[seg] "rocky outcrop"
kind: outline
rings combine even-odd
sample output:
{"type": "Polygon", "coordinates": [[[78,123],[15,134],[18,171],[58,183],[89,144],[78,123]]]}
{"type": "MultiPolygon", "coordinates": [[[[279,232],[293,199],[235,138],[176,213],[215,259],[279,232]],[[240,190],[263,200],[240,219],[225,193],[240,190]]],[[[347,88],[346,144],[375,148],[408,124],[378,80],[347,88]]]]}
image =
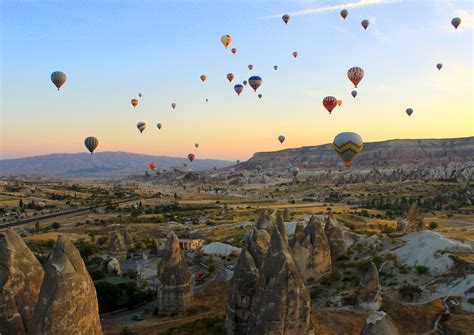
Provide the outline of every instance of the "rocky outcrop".
{"type": "Polygon", "coordinates": [[[285,242],[278,229],[273,229],[269,249],[262,268],[252,303],[250,317],[248,324],[248,330],[247,334],[251,335],[256,334],[273,334],[300,335],[310,333],[311,327],[310,313],[311,305],[311,300],[298,267],[294,260],[287,243],[285,242]]]}
{"type": "Polygon", "coordinates": [[[128,251],[127,245],[125,242],[124,236],[118,231],[114,231],[110,239],[109,246],[109,254],[113,257],[119,259],[124,259],[127,257],[128,251]]]}
{"type": "Polygon", "coordinates": [[[373,311],[379,309],[382,297],[381,296],[381,288],[379,280],[379,273],[377,268],[375,264],[371,262],[368,269],[361,282],[357,294],[358,306],[365,310],[373,311]]]}
{"type": "Polygon", "coordinates": [[[40,289],[44,276],[44,272],[42,266],[18,234],[14,230],[10,229],[0,234],[0,334],[18,334],[22,335],[27,333],[33,314],[35,305],[38,299],[40,289]]]}
{"type": "Polygon", "coordinates": [[[48,262],[45,267],[45,275],[31,325],[30,335],[83,334],[102,334],[95,287],[77,248],[63,235],[59,235],[56,243],[48,262]]]}
{"type": "Polygon", "coordinates": [[[254,228],[251,233],[247,241],[247,248],[250,253],[254,259],[254,261],[258,269],[262,268],[265,257],[267,253],[270,241],[270,236],[267,231],[263,230],[259,230],[254,228]]]}
{"type": "Polygon", "coordinates": [[[346,245],[344,239],[344,232],[342,227],[336,220],[332,215],[329,215],[326,221],[325,230],[326,235],[328,239],[330,245],[332,262],[334,264],[339,257],[345,255],[346,251],[346,245]]]}
{"type": "Polygon", "coordinates": [[[278,214],[276,218],[276,226],[282,236],[287,243],[288,241],[288,236],[286,226],[285,226],[283,218],[281,214],[278,214]]]}
{"type": "Polygon", "coordinates": [[[193,294],[192,289],[192,278],[185,259],[181,252],[178,238],[172,230],[168,235],[160,266],[159,277],[159,285],[157,305],[158,312],[161,314],[172,314],[184,312],[190,308],[192,301],[193,294]]]}
{"type": "Polygon", "coordinates": [[[293,252],[294,258],[306,282],[319,279],[326,274],[330,273],[332,265],[330,245],[325,233],[323,223],[313,216],[305,229],[301,232],[300,229],[296,230],[294,236],[290,241],[290,245],[293,252]]]}
{"type": "Polygon", "coordinates": [[[259,270],[256,265],[253,257],[247,248],[243,248],[238,261],[236,267],[229,292],[226,313],[226,326],[227,334],[232,335],[246,335],[248,331],[248,323],[250,316],[252,303],[259,277],[259,270]]]}
{"type": "Polygon", "coordinates": [[[121,270],[119,261],[115,258],[112,258],[107,264],[107,272],[111,275],[119,275],[121,274],[121,270]]]}
{"type": "Polygon", "coordinates": [[[375,311],[370,313],[366,321],[363,329],[359,335],[401,335],[396,325],[390,317],[389,315],[384,312],[380,311],[375,311]]]}
{"type": "Polygon", "coordinates": [[[259,217],[257,221],[257,229],[262,230],[268,230],[272,228],[271,215],[265,210],[259,217]]]}
{"type": "Polygon", "coordinates": [[[290,214],[288,208],[285,208],[283,212],[283,220],[286,222],[290,221],[290,214]]]}
{"type": "Polygon", "coordinates": [[[128,229],[127,227],[124,232],[124,240],[126,245],[128,249],[133,249],[134,247],[134,243],[133,238],[128,229]]]}

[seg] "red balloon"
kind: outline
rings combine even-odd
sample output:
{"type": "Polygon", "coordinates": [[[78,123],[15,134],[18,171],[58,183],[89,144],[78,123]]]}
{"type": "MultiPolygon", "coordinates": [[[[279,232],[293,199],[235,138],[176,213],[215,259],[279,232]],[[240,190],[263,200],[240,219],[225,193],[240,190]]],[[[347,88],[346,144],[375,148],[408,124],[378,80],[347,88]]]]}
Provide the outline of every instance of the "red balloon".
{"type": "Polygon", "coordinates": [[[330,115],[332,111],[337,105],[337,100],[335,97],[331,96],[328,96],[324,98],[322,102],[324,107],[328,110],[328,111],[330,115]]]}
{"type": "Polygon", "coordinates": [[[232,81],[234,78],[234,74],[230,73],[227,74],[227,80],[228,78],[229,82],[233,82],[232,81]]]}
{"type": "Polygon", "coordinates": [[[195,155],[193,153],[189,153],[191,154],[188,154],[188,158],[191,163],[195,158],[195,155]]]}
{"type": "Polygon", "coordinates": [[[364,71],[362,68],[358,67],[353,67],[348,70],[347,75],[349,79],[354,85],[355,88],[357,88],[357,86],[364,76],[364,71]]]}

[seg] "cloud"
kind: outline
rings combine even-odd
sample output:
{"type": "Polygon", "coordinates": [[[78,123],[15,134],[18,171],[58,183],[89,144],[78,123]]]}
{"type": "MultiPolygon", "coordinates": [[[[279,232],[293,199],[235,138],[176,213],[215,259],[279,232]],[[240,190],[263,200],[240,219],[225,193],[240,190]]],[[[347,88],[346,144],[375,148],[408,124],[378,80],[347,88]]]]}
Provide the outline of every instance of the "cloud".
{"type": "MultiPolygon", "coordinates": [[[[309,8],[304,10],[287,13],[291,16],[301,16],[310,15],[322,12],[333,11],[343,9],[347,9],[356,8],[374,5],[388,4],[400,2],[403,0],[359,0],[359,1],[327,6],[313,8],[309,8]]],[[[284,13],[276,15],[269,16],[272,17],[281,17],[284,13]]]]}

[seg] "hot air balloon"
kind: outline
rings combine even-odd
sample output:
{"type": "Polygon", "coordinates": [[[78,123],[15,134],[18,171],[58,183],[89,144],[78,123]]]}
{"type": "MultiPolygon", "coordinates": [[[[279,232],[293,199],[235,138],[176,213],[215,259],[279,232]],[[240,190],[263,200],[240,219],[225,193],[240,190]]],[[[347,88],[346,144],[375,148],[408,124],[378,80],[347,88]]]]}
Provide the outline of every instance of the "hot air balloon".
{"type": "Polygon", "coordinates": [[[365,30],[367,29],[369,25],[369,21],[367,19],[363,19],[365,20],[362,20],[361,24],[362,26],[365,30]]]}
{"type": "Polygon", "coordinates": [[[199,143],[195,143],[194,145],[196,149],[197,148],[199,147],[199,143]]]}
{"type": "Polygon", "coordinates": [[[458,27],[461,23],[461,19],[458,17],[456,17],[451,20],[451,24],[455,27],[456,30],[458,27]]]}
{"type": "Polygon", "coordinates": [[[340,106],[342,105],[343,101],[341,100],[337,100],[337,105],[340,106]]]}
{"type": "Polygon", "coordinates": [[[232,54],[234,54],[235,55],[237,51],[237,49],[236,48],[232,48],[231,50],[232,54]]]}
{"type": "Polygon", "coordinates": [[[258,98],[261,99],[262,98],[262,94],[258,94],[258,98]]]}
{"type": "Polygon", "coordinates": [[[309,163],[306,161],[303,162],[303,167],[306,168],[308,167],[309,163]]]}
{"type": "Polygon", "coordinates": [[[277,70],[278,69],[278,65],[274,65],[274,70],[277,70]]]}
{"type": "Polygon", "coordinates": [[[191,154],[188,154],[188,158],[191,163],[195,158],[195,155],[193,153],[189,153],[191,154]]]}
{"type": "Polygon", "coordinates": [[[261,86],[262,82],[262,78],[258,76],[251,76],[248,81],[250,86],[254,89],[255,92],[261,86]]]}
{"type": "Polygon", "coordinates": [[[140,132],[141,133],[145,130],[146,126],[146,123],[144,122],[138,122],[137,124],[137,128],[140,132]]]}
{"type": "Polygon", "coordinates": [[[53,83],[57,88],[58,92],[60,89],[63,85],[66,82],[67,78],[66,74],[60,71],[56,71],[51,74],[50,78],[53,83]]]}
{"type": "Polygon", "coordinates": [[[348,70],[347,75],[349,79],[354,85],[355,88],[357,88],[357,86],[364,76],[364,72],[362,68],[358,67],[353,67],[348,70]]]}
{"type": "Polygon", "coordinates": [[[152,162],[150,163],[149,164],[149,168],[153,171],[155,171],[157,166],[156,163],[152,162]]]}
{"type": "Polygon", "coordinates": [[[162,123],[158,123],[157,126],[158,129],[161,129],[162,127],[162,123]]]}
{"type": "Polygon", "coordinates": [[[234,90],[239,96],[241,92],[242,92],[244,88],[244,86],[240,84],[236,84],[235,86],[234,84],[234,90]]]}
{"type": "Polygon", "coordinates": [[[298,55],[298,52],[294,51],[292,54],[295,59],[298,55]]]}
{"type": "Polygon", "coordinates": [[[208,99],[206,97],[205,101],[208,102],[208,99]]]}
{"type": "Polygon", "coordinates": [[[301,170],[297,167],[293,167],[295,166],[291,167],[290,172],[293,176],[295,178],[296,178],[298,174],[300,171],[301,170]]]}
{"type": "Polygon", "coordinates": [[[138,93],[138,95],[141,99],[142,96],[142,93],[138,93]]]}
{"type": "Polygon", "coordinates": [[[357,95],[357,91],[355,90],[354,89],[351,93],[351,95],[355,98],[357,95]]]}
{"type": "Polygon", "coordinates": [[[245,86],[246,86],[248,82],[245,80],[243,82],[244,87],[245,86]]]}
{"type": "Polygon", "coordinates": [[[254,66],[251,64],[248,65],[249,70],[252,70],[254,66]]]}
{"type": "Polygon", "coordinates": [[[201,75],[200,78],[203,83],[207,78],[206,75],[201,75]]]}
{"type": "Polygon", "coordinates": [[[176,107],[176,103],[172,103],[171,105],[174,110],[176,107]]]}
{"type": "Polygon", "coordinates": [[[226,49],[227,47],[232,41],[232,39],[230,35],[222,35],[220,40],[223,45],[224,45],[226,49]]]}
{"type": "Polygon", "coordinates": [[[328,96],[324,98],[322,102],[324,107],[328,110],[329,114],[331,114],[332,110],[336,107],[337,103],[337,99],[335,97],[331,96],[328,96]]]}
{"type": "Polygon", "coordinates": [[[436,66],[438,70],[442,70],[440,69],[444,66],[440,63],[439,62],[436,66]]]}
{"type": "Polygon", "coordinates": [[[97,147],[99,143],[98,139],[94,137],[87,137],[84,141],[84,143],[86,147],[89,151],[92,154],[97,147]]]}
{"type": "Polygon", "coordinates": [[[360,135],[356,133],[352,132],[342,132],[335,137],[333,142],[333,146],[334,150],[338,153],[343,161],[345,166],[347,167],[351,166],[353,159],[362,151],[363,147],[363,141],[360,135]]]}
{"type": "Polygon", "coordinates": [[[279,135],[278,138],[279,142],[282,144],[285,140],[285,136],[283,135],[279,135]]]}
{"type": "Polygon", "coordinates": [[[131,102],[132,106],[135,108],[138,104],[138,99],[132,99],[131,102]]]}
{"type": "Polygon", "coordinates": [[[348,10],[344,9],[342,10],[341,10],[340,14],[343,19],[345,20],[348,15],[348,10]]]}
{"type": "Polygon", "coordinates": [[[282,19],[286,25],[290,20],[291,18],[290,19],[290,15],[286,14],[285,13],[282,17],[282,19]]]}
{"type": "Polygon", "coordinates": [[[406,114],[409,116],[411,116],[413,112],[413,109],[411,108],[407,108],[406,110],[406,114]]]}
{"type": "Polygon", "coordinates": [[[344,167],[344,163],[342,162],[338,162],[337,167],[339,171],[342,171],[344,167]]]}
{"type": "Polygon", "coordinates": [[[231,82],[232,82],[232,81],[234,78],[234,74],[230,73],[228,73],[227,76],[228,81],[231,82]]]}

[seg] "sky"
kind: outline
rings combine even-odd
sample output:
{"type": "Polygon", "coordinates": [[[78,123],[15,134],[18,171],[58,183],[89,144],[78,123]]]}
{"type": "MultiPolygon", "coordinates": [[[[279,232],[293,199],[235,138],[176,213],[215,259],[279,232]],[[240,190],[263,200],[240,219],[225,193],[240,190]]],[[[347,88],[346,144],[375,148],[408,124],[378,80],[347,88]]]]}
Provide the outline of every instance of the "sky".
{"type": "Polygon", "coordinates": [[[256,152],[329,143],[342,131],[356,131],[367,142],[401,138],[441,138],[474,136],[473,92],[473,11],[471,1],[350,0],[346,1],[241,1],[219,0],[207,1],[95,0],[17,1],[1,0],[1,135],[0,158],[5,159],[52,153],[85,152],[84,137],[96,136],[100,143],[96,151],[123,151],[156,155],[181,156],[194,152],[197,158],[248,159],[256,152]],[[248,85],[239,97],[233,90],[233,85],[247,79],[252,75],[260,75],[264,82],[255,94],[248,85]],[[347,69],[358,65],[366,71],[355,99],[350,95],[354,87],[347,77],[347,69]],[[64,71],[69,78],[59,93],[50,81],[52,71],[64,71]],[[322,98],[333,95],[344,102],[329,115],[322,105],[322,98]],[[222,34],[231,34],[233,41],[227,50],[219,41],[222,34]],[[129,103],[140,91],[143,95],[136,110],[129,103]],[[451,19],[457,16],[463,20],[457,31],[451,25],[451,19]],[[135,128],[138,121],[146,122],[147,128],[142,134],[135,128]],[[343,8],[350,10],[347,19],[343,20],[338,13],[343,8]],[[288,12],[292,18],[287,26],[280,16],[288,12]],[[365,18],[371,22],[365,31],[359,23],[365,18]],[[282,133],[287,140],[281,145],[276,138],[282,133]],[[226,78],[227,72],[236,75],[231,84],[226,78]],[[410,118],[404,112],[409,107],[415,110],[410,118]],[[208,77],[203,84],[199,78],[202,73],[208,77]],[[436,69],[436,63],[444,64],[441,72],[436,69]],[[235,56],[229,51],[233,46],[238,50],[235,56]],[[160,131],[156,126],[159,121],[164,125],[160,131]],[[174,111],[170,106],[174,101],[178,105],[174,111]],[[251,72],[247,67],[248,63],[255,66],[251,72]],[[297,59],[292,56],[293,50],[298,52],[297,59]]]}

